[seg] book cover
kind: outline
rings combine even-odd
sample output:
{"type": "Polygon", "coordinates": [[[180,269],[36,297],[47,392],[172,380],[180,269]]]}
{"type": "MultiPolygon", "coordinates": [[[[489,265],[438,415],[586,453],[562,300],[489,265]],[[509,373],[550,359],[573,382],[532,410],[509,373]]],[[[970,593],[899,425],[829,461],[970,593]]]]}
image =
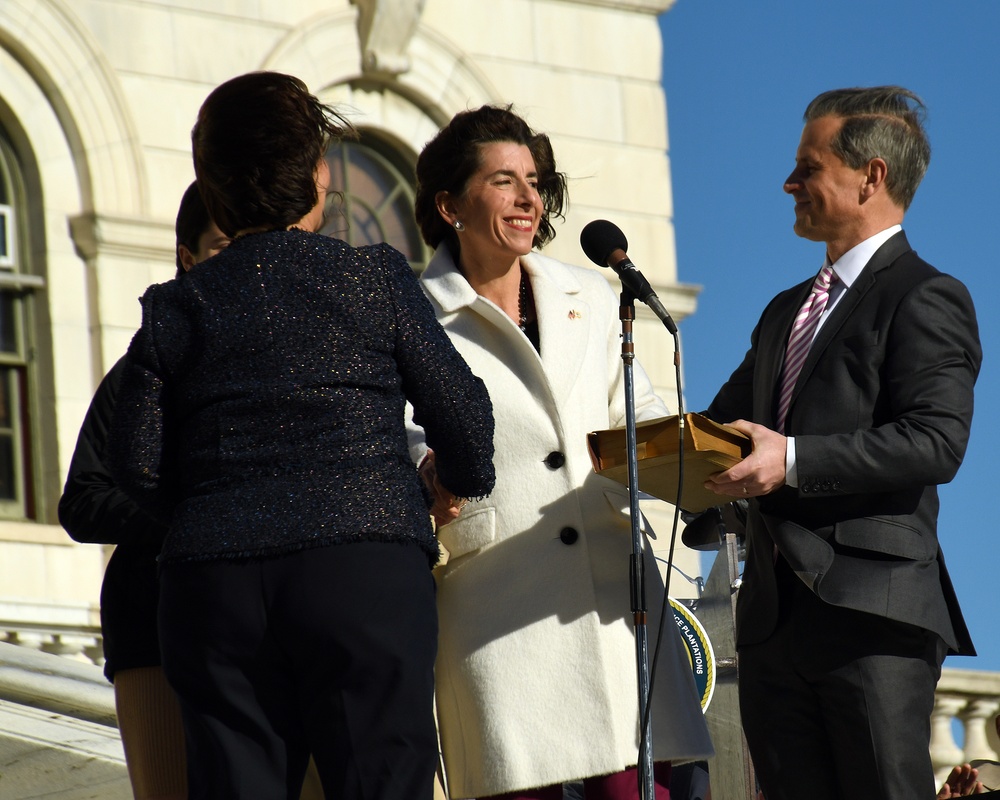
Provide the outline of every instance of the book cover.
{"type": "MultiPolygon", "coordinates": [[[[711,507],[729,502],[726,497],[704,489],[703,485],[709,476],[728,469],[750,454],[752,448],[749,437],[730,427],[716,423],[699,414],[689,413],[684,415],[683,482],[680,505],[683,510],[696,513],[711,507]]],[[[670,503],[677,503],[680,460],[678,456],[680,448],[678,417],[674,416],[638,422],[636,426],[639,489],[670,503]]],[[[624,484],[628,484],[625,428],[616,428],[588,433],[588,446],[595,472],[624,484]]]]}

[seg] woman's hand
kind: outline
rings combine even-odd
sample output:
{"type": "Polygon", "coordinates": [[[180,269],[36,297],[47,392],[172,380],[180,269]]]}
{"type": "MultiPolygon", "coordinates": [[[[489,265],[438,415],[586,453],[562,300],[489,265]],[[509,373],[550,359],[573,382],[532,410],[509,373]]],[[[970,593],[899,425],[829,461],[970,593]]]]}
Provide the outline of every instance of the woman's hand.
{"type": "Polygon", "coordinates": [[[979,772],[968,764],[963,764],[954,767],[937,795],[935,800],[948,800],[952,798],[984,793],[984,786],[977,780],[979,772]]]}
{"type": "Polygon", "coordinates": [[[437,528],[454,521],[459,515],[467,500],[458,498],[443,486],[440,482],[437,475],[434,452],[430,448],[418,468],[418,472],[433,499],[433,503],[430,512],[437,528]]]}

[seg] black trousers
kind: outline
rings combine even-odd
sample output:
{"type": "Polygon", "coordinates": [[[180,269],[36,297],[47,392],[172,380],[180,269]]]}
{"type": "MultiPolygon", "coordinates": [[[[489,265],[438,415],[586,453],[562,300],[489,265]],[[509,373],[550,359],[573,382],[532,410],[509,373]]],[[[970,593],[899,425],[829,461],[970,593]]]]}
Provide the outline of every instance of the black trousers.
{"type": "Polygon", "coordinates": [[[357,543],[311,549],[280,557],[251,561],[216,561],[167,565],[161,576],[160,631],[164,669],[181,702],[188,754],[190,800],[298,798],[309,755],[313,753],[328,800],[431,800],[438,747],[433,716],[433,669],[436,653],[437,621],[433,579],[424,553],[414,545],[357,543]]]}
{"type": "Polygon", "coordinates": [[[930,722],[935,690],[946,648],[938,635],[910,625],[828,604],[818,599],[778,558],[780,620],[776,631],[765,643],[739,648],[739,696],[744,728],[756,771],[767,800],[933,800],[936,788],[929,752],[930,722]]]}

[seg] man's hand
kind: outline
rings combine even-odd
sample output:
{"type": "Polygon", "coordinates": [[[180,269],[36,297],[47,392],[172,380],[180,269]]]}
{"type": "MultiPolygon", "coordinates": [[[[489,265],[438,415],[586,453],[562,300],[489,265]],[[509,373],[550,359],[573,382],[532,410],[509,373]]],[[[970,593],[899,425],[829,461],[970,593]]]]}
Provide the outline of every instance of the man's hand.
{"type": "Polygon", "coordinates": [[[735,498],[767,495],[785,484],[786,437],[764,426],[742,420],[738,420],[727,424],[750,437],[753,449],[751,454],[729,470],[711,476],[703,486],[713,492],[735,498]]]}

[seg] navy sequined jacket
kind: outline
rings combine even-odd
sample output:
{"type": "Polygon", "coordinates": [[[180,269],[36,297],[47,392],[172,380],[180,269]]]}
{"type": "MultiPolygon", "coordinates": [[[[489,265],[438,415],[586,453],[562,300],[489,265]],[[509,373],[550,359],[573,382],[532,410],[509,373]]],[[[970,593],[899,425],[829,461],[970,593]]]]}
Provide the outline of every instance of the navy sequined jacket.
{"type": "Polygon", "coordinates": [[[150,287],[142,298],[143,322],[130,347],[109,443],[110,465],[118,483],[146,509],[169,524],[162,562],[273,556],[309,547],[359,541],[414,543],[424,549],[432,563],[438,556],[422,485],[407,450],[403,405],[409,400],[433,450],[440,482],[459,497],[487,496],[494,486],[492,406],[483,382],[474,376],[439,325],[404,256],[385,244],[354,249],[340,240],[296,230],[248,234],[180,279],[150,287]]]}

